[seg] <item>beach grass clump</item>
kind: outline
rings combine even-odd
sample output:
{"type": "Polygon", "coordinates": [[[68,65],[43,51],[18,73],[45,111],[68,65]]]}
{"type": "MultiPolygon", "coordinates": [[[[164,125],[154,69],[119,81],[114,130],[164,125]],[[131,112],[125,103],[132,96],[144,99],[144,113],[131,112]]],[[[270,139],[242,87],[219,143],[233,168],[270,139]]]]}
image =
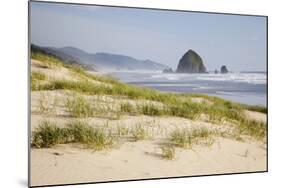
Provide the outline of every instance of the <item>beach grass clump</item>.
{"type": "Polygon", "coordinates": [[[149,134],[147,130],[145,129],[143,125],[139,124],[135,125],[130,131],[130,132],[132,136],[135,141],[144,140],[149,138],[149,134]]]}
{"type": "Polygon", "coordinates": [[[195,138],[207,138],[211,136],[213,132],[206,127],[199,127],[197,128],[193,128],[191,131],[191,135],[195,138]]]}
{"type": "Polygon", "coordinates": [[[45,63],[43,64],[49,68],[53,68],[56,67],[63,66],[63,62],[57,58],[51,55],[48,55],[44,53],[40,52],[31,51],[31,58],[39,61],[43,63],[45,63]]]}
{"type": "Polygon", "coordinates": [[[175,158],[175,147],[171,145],[164,145],[160,147],[162,154],[162,156],[164,159],[171,160],[175,158]]]}
{"type": "MultiPolygon", "coordinates": [[[[75,91],[86,94],[97,95],[106,95],[125,96],[131,99],[140,99],[157,100],[157,101],[161,99],[161,95],[160,95],[155,91],[151,89],[132,86],[127,85],[119,82],[117,81],[109,81],[115,84],[113,84],[109,86],[104,84],[97,85],[89,80],[82,80],[78,81],[68,80],[53,80],[39,89],[42,90],[56,90],[63,89],[75,91]]],[[[98,80],[102,80],[100,77],[98,80]]]]}
{"type": "Polygon", "coordinates": [[[32,81],[33,79],[36,80],[43,80],[47,79],[47,77],[44,73],[40,72],[36,72],[34,70],[31,74],[32,81]]]}
{"type": "Polygon", "coordinates": [[[128,127],[118,125],[116,128],[116,134],[118,137],[127,136],[131,133],[130,132],[129,128],[126,128],[128,127]]]}
{"type": "Polygon", "coordinates": [[[47,77],[44,73],[40,72],[32,72],[31,75],[30,79],[31,83],[31,90],[34,91],[39,89],[40,87],[40,82],[46,80],[47,78],[47,77]]]}
{"type": "Polygon", "coordinates": [[[188,146],[192,147],[190,146],[193,144],[192,141],[192,136],[190,132],[190,130],[185,129],[179,130],[181,129],[177,129],[172,132],[171,132],[170,136],[170,140],[178,146],[184,148],[186,148],[188,146]]]}
{"type": "Polygon", "coordinates": [[[50,109],[48,99],[46,95],[44,94],[42,94],[39,99],[38,102],[38,112],[41,113],[49,113],[50,111],[50,109]]]}
{"type": "Polygon", "coordinates": [[[38,148],[49,148],[58,144],[79,143],[84,145],[89,148],[96,150],[100,150],[104,149],[109,148],[114,145],[114,137],[110,134],[106,132],[104,128],[96,128],[92,127],[87,123],[83,121],[75,121],[71,122],[65,127],[58,127],[57,124],[49,121],[43,121],[39,126],[33,133],[32,138],[32,146],[38,148]]]}
{"type": "Polygon", "coordinates": [[[258,139],[256,140],[260,140],[264,139],[267,133],[267,124],[261,121],[251,120],[243,119],[237,126],[237,130],[240,134],[241,135],[248,135],[252,137],[258,139]]]}
{"type": "Polygon", "coordinates": [[[38,148],[48,148],[58,144],[63,143],[64,138],[63,137],[63,132],[66,130],[57,127],[56,122],[44,121],[38,126],[33,133],[32,140],[32,146],[38,148]]]}
{"type": "Polygon", "coordinates": [[[201,128],[194,128],[190,129],[186,128],[180,129],[176,129],[170,133],[170,140],[175,144],[180,147],[185,148],[193,148],[191,147],[195,144],[202,143],[202,141],[206,141],[209,143],[210,143],[210,139],[213,134],[208,128],[204,127],[199,127],[201,128]]]}
{"type": "Polygon", "coordinates": [[[120,104],[120,111],[123,112],[130,113],[134,112],[134,108],[133,105],[128,102],[120,104]]]}
{"type": "Polygon", "coordinates": [[[138,110],[141,114],[152,116],[159,116],[164,114],[163,110],[159,107],[153,104],[149,103],[147,104],[139,105],[137,106],[138,110]]]}
{"type": "Polygon", "coordinates": [[[197,116],[198,115],[205,112],[205,106],[197,103],[191,103],[185,102],[180,104],[174,105],[170,105],[168,109],[169,109],[168,111],[169,115],[174,116],[182,117],[191,119],[195,119],[197,116]]]}
{"type": "Polygon", "coordinates": [[[75,96],[67,98],[65,105],[65,106],[67,110],[70,114],[73,117],[77,118],[81,118],[93,116],[93,111],[94,113],[92,106],[91,108],[91,104],[82,96],[78,95],[76,96],[75,96]]]}
{"type": "Polygon", "coordinates": [[[43,90],[55,90],[62,89],[75,91],[86,94],[96,95],[103,94],[107,94],[109,95],[113,93],[113,92],[112,88],[104,85],[98,85],[94,83],[87,80],[76,81],[68,80],[54,80],[44,86],[43,90]]]}
{"type": "Polygon", "coordinates": [[[87,122],[81,121],[75,121],[68,124],[67,128],[69,131],[70,135],[73,139],[72,142],[84,144],[91,149],[100,150],[108,148],[112,146],[114,142],[114,137],[106,132],[106,130],[102,128],[96,128],[89,126],[87,122]]]}
{"type": "Polygon", "coordinates": [[[53,96],[53,97],[48,94],[44,93],[43,92],[40,96],[40,98],[38,100],[38,108],[37,112],[41,114],[48,115],[52,114],[56,114],[56,109],[59,103],[59,98],[57,96],[53,96]]]}

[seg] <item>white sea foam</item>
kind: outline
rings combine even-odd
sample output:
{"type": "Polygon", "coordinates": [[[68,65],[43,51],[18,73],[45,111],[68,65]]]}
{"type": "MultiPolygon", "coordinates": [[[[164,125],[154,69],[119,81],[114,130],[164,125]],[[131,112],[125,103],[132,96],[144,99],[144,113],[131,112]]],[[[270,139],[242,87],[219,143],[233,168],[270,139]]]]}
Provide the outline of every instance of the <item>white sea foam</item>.
{"type": "Polygon", "coordinates": [[[171,74],[156,72],[120,72],[115,74],[115,78],[116,77],[125,82],[154,88],[158,89],[162,91],[175,92],[184,92],[204,93],[210,95],[218,96],[222,97],[226,99],[232,100],[243,103],[252,104],[258,104],[265,105],[266,100],[266,81],[267,83],[266,73],[241,73],[215,74],[185,74],[183,73],[179,74],[171,73],[171,74]]]}
{"type": "Polygon", "coordinates": [[[167,74],[155,73],[157,74],[152,74],[150,78],[153,80],[169,81],[178,81],[176,80],[184,81],[197,80],[216,81],[221,81],[238,82],[254,84],[266,84],[266,74],[262,73],[238,73],[218,74],[167,74]]]}
{"type": "Polygon", "coordinates": [[[238,94],[236,91],[235,93],[231,92],[217,91],[215,92],[218,94],[224,95],[235,96],[244,96],[246,95],[238,94]]]}
{"type": "Polygon", "coordinates": [[[194,90],[206,90],[211,89],[211,87],[203,86],[198,86],[191,89],[194,90]]]}
{"type": "Polygon", "coordinates": [[[254,84],[266,84],[266,74],[260,73],[230,73],[228,74],[215,74],[201,75],[196,77],[197,80],[201,80],[216,81],[223,81],[238,82],[254,84]]]}
{"type": "Polygon", "coordinates": [[[173,80],[177,81],[175,80],[180,80],[180,78],[183,78],[183,75],[173,74],[165,74],[161,73],[159,74],[155,74],[151,75],[151,78],[154,79],[169,80],[173,80]]]}
{"type": "Polygon", "coordinates": [[[181,83],[142,83],[143,86],[152,86],[159,87],[157,86],[166,87],[193,87],[197,86],[195,84],[181,83]]]}
{"type": "MultiPolygon", "coordinates": [[[[229,82],[239,83],[260,84],[266,84],[266,74],[264,73],[242,73],[236,72],[238,73],[218,74],[211,73],[209,74],[182,74],[184,73],[179,74],[171,73],[171,74],[156,72],[138,72],[132,73],[134,72],[122,72],[125,73],[125,77],[123,77],[124,80],[129,81],[134,81],[139,82],[137,81],[156,82],[163,82],[168,81],[166,82],[172,81],[170,82],[176,81],[185,82],[187,83],[191,81],[208,81],[229,82]]],[[[123,74],[118,73],[121,75],[123,74]]]]}

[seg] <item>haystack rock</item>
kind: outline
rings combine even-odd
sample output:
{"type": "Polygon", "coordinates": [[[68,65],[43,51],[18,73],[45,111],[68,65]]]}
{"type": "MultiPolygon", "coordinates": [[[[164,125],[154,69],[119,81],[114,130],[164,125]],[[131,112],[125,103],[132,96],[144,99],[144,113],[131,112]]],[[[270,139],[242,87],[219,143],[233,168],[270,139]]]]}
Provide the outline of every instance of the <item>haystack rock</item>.
{"type": "Polygon", "coordinates": [[[206,69],[203,63],[203,61],[201,57],[194,51],[190,49],[183,55],[179,62],[176,72],[179,73],[206,73],[206,69]]]}

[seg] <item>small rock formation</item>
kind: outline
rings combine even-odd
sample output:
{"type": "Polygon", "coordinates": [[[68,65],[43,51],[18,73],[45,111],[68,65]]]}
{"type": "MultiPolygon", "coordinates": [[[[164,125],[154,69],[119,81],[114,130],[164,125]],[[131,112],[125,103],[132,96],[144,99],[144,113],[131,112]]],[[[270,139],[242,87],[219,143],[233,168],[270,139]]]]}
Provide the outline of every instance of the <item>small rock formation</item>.
{"type": "Polygon", "coordinates": [[[203,61],[199,55],[194,51],[190,49],[183,55],[179,62],[176,72],[179,73],[206,73],[206,69],[203,63],[203,61]]]}
{"type": "Polygon", "coordinates": [[[167,68],[163,70],[163,73],[173,73],[173,72],[172,68],[167,68]]]}
{"type": "Polygon", "coordinates": [[[228,70],[226,66],[224,65],[222,66],[221,67],[221,73],[224,74],[228,73],[228,70]]]}

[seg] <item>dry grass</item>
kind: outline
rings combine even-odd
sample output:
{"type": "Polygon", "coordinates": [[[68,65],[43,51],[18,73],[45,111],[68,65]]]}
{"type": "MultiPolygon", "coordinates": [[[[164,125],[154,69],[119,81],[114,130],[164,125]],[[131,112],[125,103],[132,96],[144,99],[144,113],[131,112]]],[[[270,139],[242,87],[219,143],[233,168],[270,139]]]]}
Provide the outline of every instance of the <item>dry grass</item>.
{"type": "Polygon", "coordinates": [[[72,117],[80,118],[93,116],[93,108],[92,108],[90,103],[84,97],[80,95],[75,95],[71,97],[68,97],[66,101],[65,106],[67,110],[72,117]]]}
{"type": "Polygon", "coordinates": [[[100,150],[112,147],[114,143],[114,138],[111,134],[107,133],[105,129],[99,128],[95,128],[91,126],[87,123],[83,121],[74,121],[69,123],[66,127],[62,128],[58,127],[56,123],[48,121],[43,121],[37,129],[33,132],[32,137],[32,146],[38,148],[48,148],[54,146],[58,144],[75,143],[79,143],[84,145],[89,148],[96,150],[100,150]]]}
{"type": "Polygon", "coordinates": [[[60,101],[58,97],[56,96],[53,97],[47,94],[43,93],[42,93],[38,101],[38,113],[46,115],[55,115],[57,111],[57,107],[60,101]]]}
{"type": "Polygon", "coordinates": [[[147,129],[145,129],[145,127],[143,125],[139,124],[135,125],[130,131],[130,134],[131,132],[133,138],[135,141],[144,140],[149,138],[149,134],[147,129]]]}
{"type": "Polygon", "coordinates": [[[171,160],[175,158],[175,148],[171,145],[162,145],[164,146],[160,147],[162,154],[162,156],[164,159],[171,160]]]}
{"type": "Polygon", "coordinates": [[[207,128],[205,127],[199,127],[201,128],[196,128],[188,129],[190,128],[176,129],[170,133],[170,141],[176,145],[183,148],[193,148],[191,147],[195,144],[203,143],[208,145],[212,145],[213,143],[212,135],[213,137],[214,133],[207,128]]]}

